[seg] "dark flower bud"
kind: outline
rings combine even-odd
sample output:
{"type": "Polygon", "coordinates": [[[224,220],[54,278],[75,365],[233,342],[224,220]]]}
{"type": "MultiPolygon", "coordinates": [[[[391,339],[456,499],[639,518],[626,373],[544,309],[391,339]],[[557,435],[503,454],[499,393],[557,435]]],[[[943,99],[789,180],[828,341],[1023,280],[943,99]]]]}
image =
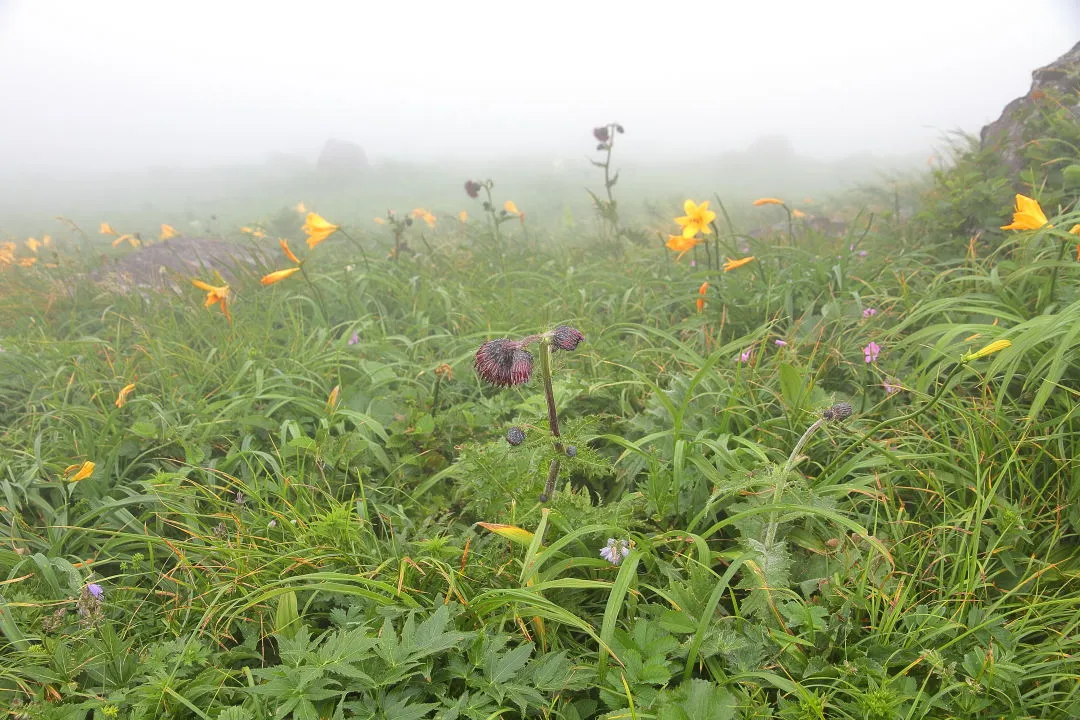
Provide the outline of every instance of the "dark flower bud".
{"type": "Polygon", "coordinates": [[[471,180],[467,180],[464,185],[466,193],[469,197],[474,199],[478,197],[481,187],[480,183],[475,182],[471,180]]]}
{"type": "Polygon", "coordinates": [[[477,351],[474,362],[474,368],[481,378],[491,384],[504,387],[522,384],[530,379],[533,369],[533,355],[519,342],[505,338],[485,342],[477,351]]]}
{"type": "Polygon", "coordinates": [[[526,437],[525,433],[521,428],[514,426],[509,429],[506,434],[506,441],[512,446],[519,446],[525,441],[526,437]]]}
{"type": "Polygon", "coordinates": [[[568,445],[565,449],[567,456],[572,457],[576,457],[577,453],[577,448],[573,445],[568,445]]]}
{"type": "Polygon", "coordinates": [[[572,351],[576,349],[577,345],[584,340],[582,333],[570,326],[560,325],[553,330],[551,336],[553,344],[555,348],[568,351],[572,351]]]}
{"type": "Polygon", "coordinates": [[[601,126],[593,129],[593,134],[596,139],[601,143],[606,143],[610,137],[609,130],[607,126],[601,126]]]}
{"type": "Polygon", "coordinates": [[[626,131],[625,130],[624,127],[620,124],[616,124],[615,126],[617,133],[622,134],[626,131]]]}
{"type": "Polygon", "coordinates": [[[604,151],[608,149],[608,145],[605,143],[599,143],[596,149],[599,151],[604,151]]]}
{"type": "Polygon", "coordinates": [[[844,420],[850,417],[853,413],[852,407],[848,402],[837,403],[823,411],[823,418],[827,421],[836,422],[844,420]]]}
{"type": "Polygon", "coordinates": [[[411,227],[413,223],[413,219],[411,217],[407,217],[404,222],[407,227],[411,227]]]}
{"type": "Polygon", "coordinates": [[[490,211],[492,210],[492,206],[490,202],[486,201],[484,201],[482,206],[484,211],[490,211]]]}

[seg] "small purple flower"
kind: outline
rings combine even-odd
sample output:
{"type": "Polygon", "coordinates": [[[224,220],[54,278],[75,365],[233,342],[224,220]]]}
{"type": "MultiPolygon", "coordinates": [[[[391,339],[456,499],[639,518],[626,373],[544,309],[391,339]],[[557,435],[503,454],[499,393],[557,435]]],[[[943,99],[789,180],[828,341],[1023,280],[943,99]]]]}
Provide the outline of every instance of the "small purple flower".
{"type": "Polygon", "coordinates": [[[866,258],[869,254],[869,252],[865,250],[861,250],[856,254],[861,258],[866,258]]]}
{"type": "Polygon", "coordinates": [[[868,345],[863,348],[865,362],[868,364],[876,362],[881,349],[879,345],[872,341],[868,345]]]}
{"type": "Polygon", "coordinates": [[[749,363],[751,359],[752,355],[752,349],[747,349],[742,352],[738,358],[738,362],[743,363],[749,363]]]}
{"type": "Polygon", "coordinates": [[[888,378],[882,384],[888,396],[896,393],[902,389],[898,381],[893,378],[888,378]]]}
{"type": "Polygon", "coordinates": [[[781,339],[776,339],[775,341],[774,339],[774,344],[779,347],[785,347],[789,344],[787,342],[781,339]]]}
{"type": "Polygon", "coordinates": [[[560,325],[553,330],[551,335],[555,348],[568,351],[573,351],[584,338],[581,332],[569,326],[564,325],[560,325]]]}
{"type": "Polygon", "coordinates": [[[609,538],[606,545],[601,549],[599,553],[601,557],[616,566],[620,565],[623,560],[630,554],[630,543],[626,540],[621,540],[617,541],[613,538],[609,538]]]}
{"type": "Polygon", "coordinates": [[[474,368],[483,380],[494,385],[505,387],[527,383],[533,371],[533,357],[521,342],[504,338],[485,342],[477,351],[474,361],[474,368]]]}
{"type": "Polygon", "coordinates": [[[86,587],[86,591],[95,599],[100,601],[103,597],[103,588],[99,584],[95,583],[89,583],[86,587]]]}
{"type": "Polygon", "coordinates": [[[692,268],[696,267],[697,263],[696,260],[692,259],[690,262],[690,267],[692,268]]]}
{"type": "Polygon", "coordinates": [[[874,316],[878,313],[877,309],[871,307],[867,307],[862,312],[862,316],[865,318],[869,318],[874,316]]]}
{"type": "Polygon", "coordinates": [[[358,331],[354,331],[347,342],[348,345],[351,346],[357,344],[360,340],[359,336],[358,331]]]}

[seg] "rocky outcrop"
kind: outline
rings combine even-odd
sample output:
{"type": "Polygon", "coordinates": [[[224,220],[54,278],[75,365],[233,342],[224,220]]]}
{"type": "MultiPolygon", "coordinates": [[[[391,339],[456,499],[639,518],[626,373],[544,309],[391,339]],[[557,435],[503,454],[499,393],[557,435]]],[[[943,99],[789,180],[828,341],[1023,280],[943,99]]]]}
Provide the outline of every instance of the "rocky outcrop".
{"type": "Polygon", "coordinates": [[[363,176],[369,168],[368,160],[362,147],[352,142],[330,139],[325,144],[318,158],[316,169],[320,176],[331,179],[342,180],[363,176]]]}
{"type": "Polygon", "coordinates": [[[997,152],[1005,164],[1016,174],[1025,168],[1023,154],[1024,145],[1038,138],[1030,137],[1029,121],[1034,113],[1038,112],[1041,103],[1052,103],[1054,108],[1063,107],[1072,113],[1080,122],[1080,43],[1076,44],[1071,50],[1050,64],[1034,71],[1031,89],[1027,94],[1014,100],[1006,106],[999,119],[982,129],[980,137],[980,149],[997,152]]]}
{"type": "Polygon", "coordinates": [[[233,242],[222,239],[203,237],[177,237],[133,250],[108,262],[89,274],[90,279],[110,290],[121,293],[150,289],[188,290],[192,277],[212,281],[217,272],[227,281],[233,281],[239,272],[254,273],[264,266],[276,245],[263,242],[233,242]]]}

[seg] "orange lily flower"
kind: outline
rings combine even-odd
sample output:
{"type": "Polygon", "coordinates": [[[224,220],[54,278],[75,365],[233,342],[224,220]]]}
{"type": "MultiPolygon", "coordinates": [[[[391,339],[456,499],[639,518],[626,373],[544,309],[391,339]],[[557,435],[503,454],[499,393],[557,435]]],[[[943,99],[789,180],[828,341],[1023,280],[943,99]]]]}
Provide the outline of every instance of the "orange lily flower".
{"type": "Polygon", "coordinates": [[[709,286],[709,281],[704,281],[697,291],[699,296],[696,302],[696,308],[698,313],[702,313],[705,305],[705,299],[709,286]]]}
{"type": "Polygon", "coordinates": [[[1000,227],[1004,230],[1037,230],[1048,224],[1048,219],[1037,201],[1019,193],[1015,197],[1015,206],[1012,223],[1000,227]]]}
{"type": "Polygon", "coordinates": [[[119,391],[115,404],[117,408],[122,408],[126,404],[128,396],[135,388],[135,384],[128,384],[119,391]]]}
{"type": "Polygon", "coordinates": [[[724,263],[723,268],[724,272],[727,272],[731,270],[736,269],[753,261],[755,258],[753,255],[739,259],[733,260],[729,259],[724,263]]]}
{"type": "Polygon", "coordinates": [[[299,265],[301,262],[289,247],[286,239],[279,239],[279,243],[286,257],[293,262],[299,265]]]}
{"type": "Polygon", "coordinates": [[[681,258],[684,254],[697,245],[701,240],[695,237],[688,238],[682,235],[669,235],[669,239],[665,245],[669,249],[678,252],[677,260],[681,258]]]}
{"type": "Polygon", "coordinates": [[[231,323],[231,317],[227,305],[230,292],[229,285],[217,286],[212,286],[199,280],[192,280],[193,285],[200,289],[206,291],[207,295],[204,306],[208,308],[216,304],[220,305],[221,311],[231,323]]]}
{"type": "Polygon", "coordinates": [[[302,230],[308,235],[307,242],[309,248],[314,248],[335,232],[339,230],[340,226],[332,224],[322,217],[314,213],[308,213],[302,230]]]}
{"type": "Polygon", "coordinates": [[[792,217],[799,219],[804,218],[807,216],[805,212],[797,209],[792,209],[792,217]]]}
{"type": "Polygon", "coordinates": [[[468,222],[469,216],[467,211],[463,210],[459,212],[458,217],[459,221],[463,224],[468,222]]]}
{"type": "Polygon", "coordinates": [[[162,224],[161,227],[160,236],[159,236],[161,240],[166,240],[175,237],[179,235],[178,231],[172,226],[167,224],[162,224]]]}
{"type": "Polygon", "coordinates": [[[106,222],[101,222],[99,229],[99,233],[107,235],[118,235],[118,233],[112,228],[110,224],[106,222]]]}
{"type": "Polygon", "coordinates": [[[34,265],[37,261],[37,257],[25,257],[18,260],[17,264],[22,267],[30,267],[34,265]]]}
{"type": "Polygon", "coordinates": [[[301,269],[298,267],[293,267],[270,273],[262,277],[260,281],[263,286],[268,286],[283,280],[289,277],[301,269]]]}
{"type": "Polygon", "coordinates": [[[308,212],[308,210],[303,202],[301,201],[295,206],[295,210],[299,213],[303,214],[308,212]]]}
{"type": "Polygon", "coordinates": [[[38,250],[41,246],[41,243],[37,239],[33,238],[29,238],[25,243],[28,249],[32,252],[36,254],[38,250]]]}
{"type": "Polygon", "coordinates": [[[704,201],[699,205],[688,199],[684,203],[685,216],[675,218],[675,222],[682,228],[682,237],[687,238],[692,238],[699,233],[712,234],[711,224],[717,217],[716,213],[708,209],[709,201],[704,201]]]}
{"type": "Polygon", "coordinates": [[[118,235],[112,243],[112,247],[116,247],[126,241],[133,247],[137,248],[139,244],[138,239],[134,236],[130,234],[126,234],[122,235],[118,235]]]}
{"type": "Polygon", "coordinates": [[[780,199],[776,198],[768,197],[760,198],[754,201],[753,206],[776,205],[785,205],[784,201],[780,199]]]}
{"type": "Polygon", "coordinates": [[[86,461],[80,465],[72,465],[65,469],[64,474],[67,478],[69,482],[78,482],[87,478],[92,475],[96,466],[92,461],[86,461]]]}

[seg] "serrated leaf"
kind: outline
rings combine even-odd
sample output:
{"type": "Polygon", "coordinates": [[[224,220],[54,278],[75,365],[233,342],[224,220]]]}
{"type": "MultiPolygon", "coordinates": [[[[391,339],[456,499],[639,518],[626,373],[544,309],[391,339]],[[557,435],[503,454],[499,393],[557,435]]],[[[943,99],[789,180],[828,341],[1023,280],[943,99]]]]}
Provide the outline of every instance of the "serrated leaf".
{"type": "Polygon", "coordinates": [[[508,681],[528,663],[534,648],[533,643],[525,643],[501,655],[491,654],[486,658],[486,665],[485,674],[493,684],[500,684],[508,681]]]}

